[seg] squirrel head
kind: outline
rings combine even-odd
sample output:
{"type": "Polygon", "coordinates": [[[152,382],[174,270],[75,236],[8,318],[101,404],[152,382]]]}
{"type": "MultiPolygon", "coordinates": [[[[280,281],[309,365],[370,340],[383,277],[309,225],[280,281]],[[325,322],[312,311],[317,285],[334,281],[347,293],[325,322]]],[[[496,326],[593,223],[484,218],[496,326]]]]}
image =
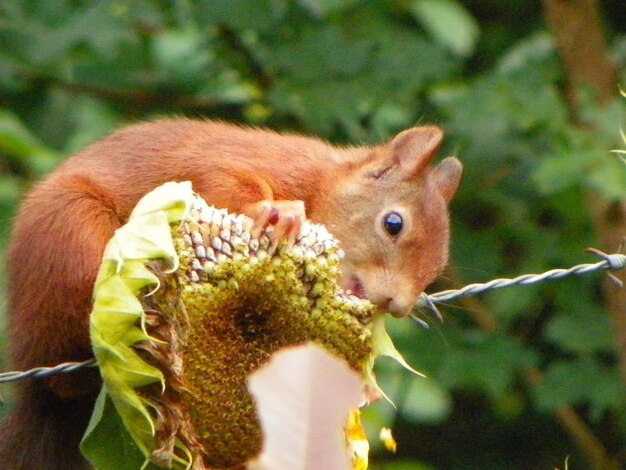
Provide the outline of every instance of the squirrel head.
{"type": "Polygon", "coordinates": [[[352,153],[349,170],[343,172],[330,197],[334,207],[329,208],[325,218],[330,231],[339,239],[346,254],[342,266],[342,287],[360,297],[368,298],[372,303],[398,317],[407,315],[424,289],[442,273],[448,260],[449,224],[447,207],[458,186],[463,167],[457,158],[450,157],[433,167],[429,165],[443,141],[443,131],[434,125],[405,130],[385,144],[372,148],[365,152],[361,149],[343,150],[352,153]]]}

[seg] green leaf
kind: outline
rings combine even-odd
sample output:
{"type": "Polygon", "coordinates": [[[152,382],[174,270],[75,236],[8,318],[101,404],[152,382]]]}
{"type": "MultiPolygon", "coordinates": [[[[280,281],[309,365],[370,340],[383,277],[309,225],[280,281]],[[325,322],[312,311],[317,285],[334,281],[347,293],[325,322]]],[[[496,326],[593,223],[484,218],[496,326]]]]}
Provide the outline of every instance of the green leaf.
{"type": "Polygon", "coordinates": [[[9,111],[0,109],[0,155],[4,155],[39,175],[49,172],[59,162],[59,157],[55,152],[41,144],[37,138],[31,132],[20,120],[16,115],[9,111]]]}
{"type": "Polygon", "coordinates": [[[329,80],[324,83],[298,84],[293,80],[279,80],[269,95],[270,104],[276,109],[284,113],[291,113],[299,118],[311,129],[320,134],[330,134],[339,123],[355,140],[365,138],[360,122],[361,117],[373,106],[373,96],[362,93],[359,84],[348,81],[335,81],[329,80]]]}
{"type": "Polygon", "coordinates": [[[362,70],[372,56],[373,41],[368,38],[355,34],[346,27],[341,28],[334,25],[325,25],[305,28],[290,40],[276,45],[272,55],[266,58],[268,65],[278,70],[285,70],[296,78],[309,83],[316,81],[324,83],[331,77],[342,77],[351,76],[362,70]]]}
{"type": "Polygon", "coordinates": [[[517,376],[518,372],[532,365],[536,362],[535,354],[522,346],[512,339],[504,336],[476,334],[470,343],[471,347],[463,349],[451,350],[447,355],[440,370],[435,378],[452,387],[462,387],[483,389],[496,400],[502,399],[510,390],[517,376]]]}
{"type": "Polygon", "coordinates": [[[170,80],[183,82],[195,77],[204,72],[215,61],[215,54],[206,39],[207,34],[201,34],[193,30],[165,30],[153,37],[152,52],[158,71],[168,76],[170,80]]]}
{"type": "Polygon", "coordinates": [[[277,28],[285,18],[288,8],[288,2],[285,0],[211,0],[212,1],[200,2],[198,16],[211,25],[225,25],[240,31],[256,30],[261,31],[266,31],[272,28],[277,28]]]}
{"type": "Polygon", "coordinates": [[[591,419],[598,420],[605,410],[621,406],[624,402],[624,395],[623,386],[617,370],[603,367],[588,357],[582,359],[566,362],[561,362],[551,365],[546,371],[543,379],[533,390],[536,406],[541,411],[551,412],[563,405],[574,405],[590,404],[591,419]]]}
{"type": "Polygon", "coordinates": [[[544,194],[553,194],[564,190],[574,185],[581,184],[587,174],[589,167],[589,159],[575,155],[558,155],[544,159],[536,170],[533,175],[533,180],[539,190],[544,194]]]}
{"type": "Polygon", "coordinates": [[[422,423],[435,424],[441,422],[446,419],[451,412],[452,402],[450,395],[437,381],[430,379],[411,378],[410,384],[400,411],[403,417],[409,421],[415,423],[422,423]]]}
{"type": "Polygon", "coordinates": [[[75,123],[74,129],[65,144],[64,149],[67,154],[73,153],[81,149],[87,145],[113,131],[120,124],[120,116],[111,109],[111,107],[101,101],[88,97],[79,97],[74,99],[75,105],[73,113],[73,119],[75,123]]]}
{"type": "Polygon", "coordinates": [[[175,252],[169,226],[170,221],[181,221],[188,212],[193,194],[190,182],[175,183],[171,182],[161,186],[142,198],[133,210],[127,223],[115,232],[105,249],[94,292],[94,306],[90,316],[90,336],[95,356],[109,394],[128,431],[143,454],[149,456],[154,447],[154,424],[144,401],[133,388],[156,382],[164,383],[163,375],[160,370],[144,362],[131,347],[136,342],[148,339],[141,325],[143,309],[136,296],[141,288],[158,281],[154,274],[137,262],[161,258],[168,259],[175,270],[178,265],[178,257],[175,252]],[[129,261],[131,266],[124,268],[129,261]]]}
{"type": "Polygon", "coordinates": [[[0,174],[0,206],[7,206],[11,207],[12,205],[16,204],[21,192],[22,186],[22,180],[12,175],[0,174]]]}
{"type": "Polygon", "coordinates": [[[413,0],[410,4],[410,12],[435,39],[454,53],[460,56],[466,57],[473,54],[479,34],[479,27],[476,21],[460,2],[453,0],[413,0]]]}
{"type": "MultiPolygon", "coordinates": [[[[111,469],[122,470],[137,470],[144,467],[145,458],[128,433],[103,385],[103,387],[95,405],[91,419],[81,443],[81,452],[97,470],[107,470],[111,469]]],[[[156,470],[156,466],[150,465],[146,469],[156,470]]]]}
{"type": "Polygon", "coordinates": [[[297,2],[313,16],[318,19],[325,18],[331,15],[339,13],[354,6],[359,0],[300,0],[297,2]]]}
{"type": "Polygon", "coordinates": [[[383,104],[373,112],[370,127],[374,137],[380,140],[389,136],[402,129],[409,121],[410,123],[411,115],[410,110],[395,103],[389,102],[383,104]]]}
{"type": "Polygon", "coordinates": [[[615,348],[615,341],[611,325],[605,313],[597,316],[596,312],[589,312],[585,310],[574,311],[558,315],[551,320],[546,327],[545,334],[546,338],[561,347],[573,352],[582,353],[600,351],[613,351],[615,348]]]}
{"type": "Polygon", "coordinates": [[[561,71],[558,64],[558,57],[556,53],[551,35],[545,31],[541,31],[530,35],[514,45],[500,58],[497,67],[497,73],[511,77],[519,77],[525,80],[539,80],[545,84],[549,83],[560,77],[561,71]]]}
{"type": "Polygon", "coordinates": [[[607,153],[602,157],[609,157],[600,159],[601,162],[591,173],[588,178],[588,184],[595,190],[608,200],[617,202],[626,198],[626,166],[621,162],[611,156],[607,153]]]}

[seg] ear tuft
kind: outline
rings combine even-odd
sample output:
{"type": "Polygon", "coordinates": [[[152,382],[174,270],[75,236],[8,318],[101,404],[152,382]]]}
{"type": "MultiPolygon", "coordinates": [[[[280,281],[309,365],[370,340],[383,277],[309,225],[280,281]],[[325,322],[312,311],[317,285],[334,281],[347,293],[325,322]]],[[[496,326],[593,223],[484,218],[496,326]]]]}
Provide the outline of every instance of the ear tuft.
{"type": "Polygon", "coordinates": [[[462,172],[462,164],[457,158],[453,157],[446,158],[433,169],[430,175],[437,187],[440,193],[448,204],[458,188],[462,172]]]}
{"type": "Polygon", "coordinates": [[[425,126],[408,129],[400,133],[393,139],[389,145],[395,162],[412,175],[420,174],[427,166],[434,157],[442,143],[444,135],[443,131],[439,128],[435,126],[425,126]]]}

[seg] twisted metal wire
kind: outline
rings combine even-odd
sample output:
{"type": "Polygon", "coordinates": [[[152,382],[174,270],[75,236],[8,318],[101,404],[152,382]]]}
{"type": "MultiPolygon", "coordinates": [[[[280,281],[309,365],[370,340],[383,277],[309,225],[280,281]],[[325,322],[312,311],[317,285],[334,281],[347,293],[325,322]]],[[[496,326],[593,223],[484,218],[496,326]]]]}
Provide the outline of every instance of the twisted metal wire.
{"type": "MultiPolygon", "coordinates": [[[[580,264],[568,269],[555,269],[539,274],[525,274],[512,279],[505,278],[497,279],[484,283],[474,283],[457,290],[447,290],[428,295],[422,294],[415,305],[414,312],[409,316],[421,326],[428,328],[428,323],[417,316],[417,312],[426,312],[441,322],[443,319],[435,304],[453,301],[461,298],[480,294],[489,291],[517,285],[530,285],[551,280],[555,280],[576,275],[580,275],[605,271],[616,271],[626,268],[626,255],[620,253],[608,254],[592,248],[586,250],[602,260],[595,263],[580,264]]],[[[0,383],[12,382],[30,378],[42,378],[62,373],[70,373],[82,369],[97,366],[94,358],[81,362],[67,362],[54,367],[39,367],[23,372],[10,372],[0,373],[0,383]]],[[[609,273],[610,278],[621,287],[623,283],[609,273]]]]}
{"type": "Polygon", "coordinates": [[[82,362],[66,362],[53,367],[39,367],[23,372],[16,371],[0,373],[0,383],[7,383],[29,378],[43,378],[54,375],[64,373],[71,373],[77,370],[96,366],[96,360],[93,358],[82,362]]]}
{"type": "MultiPolygon", "coordinates": [[[[530,285],[551,280],[555,280],[576,275],[580,275],[605,271],[616,271],[626,268],[626,255],[621,253],[607,254],[589,247],[586,251],[600,258],[600,262],[580,264],[568,269],[555,269],[539,274],[525,274],[512,279],[508,278],[495,279],[486,283],[478,283],[470,284],[460,289],[447,290],[432,294],[422,294],[415,305],[411,318],[421,326],[428,328],[428,324],[423,320],[417,317],[416,313],[421,312],[427,313],[442,322],[442,317],[435,304],[449,302],[465,297],[477,295],[485,292],[517,285],[530,285]]],[[[616,277],[609,273],[610,278],[616,285],[623,287],[622,282],[616,277]]]]}

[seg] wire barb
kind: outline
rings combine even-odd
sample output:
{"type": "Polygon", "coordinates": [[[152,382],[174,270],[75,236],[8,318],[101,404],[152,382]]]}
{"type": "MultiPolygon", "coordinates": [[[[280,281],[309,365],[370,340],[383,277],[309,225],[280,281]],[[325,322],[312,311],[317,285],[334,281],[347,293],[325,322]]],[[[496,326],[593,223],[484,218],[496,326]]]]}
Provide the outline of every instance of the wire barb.
{"type": "MultiPolygon", "coordinates": [[[[516,285],[530,285],[551,280],[555,280],[576,275],[580,275],[604,271],[616,271],[626,268],[626,255],[621,253],[607,254],[591,247],[585,250],[602,260],[596,263],[580,264],[568,269],[555,269],[539,274],[525,274],[512,279],[506,278],[497,279],[484,283],[476,283],[468,285],[460,289],[442,291],[430,295],[422,294],[418,300],[411,315],[413,319],[418,313],[423,312],[441,321],[441,316],[435,304],[453,301],[465,297],[481,294],[492,290],[509,287],[516,285]]],[[[619,287],[623,286],[623,282],[609,272],[609,278],[619,287]]]]}

